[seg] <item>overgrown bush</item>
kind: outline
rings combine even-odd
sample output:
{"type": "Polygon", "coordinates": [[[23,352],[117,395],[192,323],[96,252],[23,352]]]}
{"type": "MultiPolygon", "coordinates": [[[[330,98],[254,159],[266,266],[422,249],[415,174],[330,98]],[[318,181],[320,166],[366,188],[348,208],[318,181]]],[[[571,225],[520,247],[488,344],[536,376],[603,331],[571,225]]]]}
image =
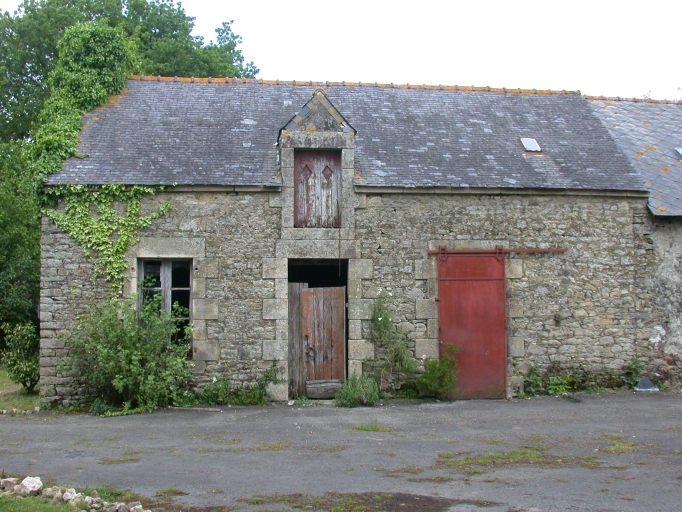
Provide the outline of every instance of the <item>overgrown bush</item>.
{"type": "Polygon", "coordinates": [[[524,395],[529,396],[547,395],[567,397],[576,392],[595,392],[607,389],[615,389],[625,387],[633,388],[640,380],[642,373],[642,362],[638,359],[633,359],[619,371],[607,369],[593,370],[586,368],[582,365],[563,367],[557,363],[552,363],[542,372],[536,365],[532,366],[524,379],[524,395]]]}
{"type": "Polygon", "coordinates": [[[623,379],[626,385],[630,388],[634,388],[638,383],[642,377],[643,364],[640,359],[636,358],[628,363],[624,368],[623,373],[623,379]]]}
{"type": "Polygon", "coordinates": [[[5,348],[1,354],[1,359],[11,380],[22,385],[28,394],[35,393],[35,387],[39,381],[40,374],[39,357],[39,341],[35,325],[29,322],[24,324],[12,325],[5,323],[1,325],[5,335],[5,348]]]}
{"type": "Polygon", "coordinates": [[[351,377],[347,378],[342,387],[336,394],[334,400],[334,404],[338,407],[356,407],[360,405],[367,406],[373,406],[379,401],[379,389],[375,380],[367,376],[363,375],[359,378],[355,373],[351,377]]]}
{"type": "Polygon", "coordinates": [[[457,376],[457,360],[455,356],[455,350],[451,349],[442,353],[439,359],[427,359],[425,362],[425,372],[418,377],[415,382],[415,386],[421,396],[428,397],[434,397],[438,399],[449,399],[453,398],[456,390],[457,376]]]}
{"type": "Polygon", "coordinates": [[[209,405],[263,405],[267,403],[267,384],[276,382],[277,368],[274,363],[261,377],[256,380],[255,386],[249,389],[244,388],[235,390],[230,389],[230,383],[224,375],[221,379],[214,378],[213,382],[209,384],[200,392],[196,394],[196,402],[209,405]]]}
{"type": "Polygon", "coordinates": [[[405,379],[416,372],[416,363],[408,346],[409,339],[405,333],[394,325],[392,311],[384,302],[381,288],[379,288],[374,306],[370,327],[370,335],[374,345],[380,347],[386,352],[378,370],[381,392],[394,391],[400,388],[405,379]]]}
{"type": "Polygon", "coordinates": [[[69,358],[63,362],[62,367],[73,373],[94,397],[93,412],[105,412],[114,410],[133,411],[152,410],[159,407],[169,406],[186,400],[191,373],[186,358],[188,351],[189,328],[182,331],[178,326],[183,315],[176,312],[169,313],[162,310],[160,294],[146,301],[138,312],[135,296],[124,299],[111,299],[95,306],[79,318],[68,343],[72,350],[69,358]]]}

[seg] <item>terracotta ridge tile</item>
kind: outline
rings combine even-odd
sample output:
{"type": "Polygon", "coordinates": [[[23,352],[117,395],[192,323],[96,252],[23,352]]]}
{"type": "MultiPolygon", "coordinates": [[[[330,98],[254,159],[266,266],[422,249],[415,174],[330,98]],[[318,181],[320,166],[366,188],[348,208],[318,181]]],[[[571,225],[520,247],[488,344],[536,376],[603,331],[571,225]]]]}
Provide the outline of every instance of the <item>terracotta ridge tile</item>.
{"type": "Polygon", "coordinates": [[[665,99],[661,100],[657,99],[637,98],[631,98],[613,97],[601,96],[583,95],[583,99],[584,98],[591,101],[610,101],[631,102],[638,103],[661,104],[675,104],[682,105],[682,100],[669,100],[665,99]]]}

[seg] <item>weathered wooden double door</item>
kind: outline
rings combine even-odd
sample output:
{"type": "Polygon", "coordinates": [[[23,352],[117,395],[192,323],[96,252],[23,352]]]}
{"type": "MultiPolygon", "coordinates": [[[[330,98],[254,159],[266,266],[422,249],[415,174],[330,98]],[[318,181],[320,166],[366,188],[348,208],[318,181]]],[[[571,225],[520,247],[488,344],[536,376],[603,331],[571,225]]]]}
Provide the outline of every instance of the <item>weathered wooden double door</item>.
{"type": "Polygon", "coordinates": [[[308,288],[306,283],[289,283],[289,394],[291,398],[303,397],[314,398],[332,398],[342,385],[345,378],[346,358],[346,350],[345,287],[308,288]]]}

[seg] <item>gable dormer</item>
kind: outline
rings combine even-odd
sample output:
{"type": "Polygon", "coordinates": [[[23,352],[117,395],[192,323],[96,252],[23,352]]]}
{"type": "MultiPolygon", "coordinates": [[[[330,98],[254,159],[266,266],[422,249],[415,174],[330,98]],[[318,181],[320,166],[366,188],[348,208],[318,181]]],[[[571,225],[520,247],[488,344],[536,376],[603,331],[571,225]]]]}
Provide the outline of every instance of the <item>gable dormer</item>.
{"type": "Polygon", "coordinates": [[[355,129],[347,122],[328,98],[325,90],[321,88],[317,88],[313,93],[312,97],[290,121],[285,126],[281,131],[303,131],[307,133],[328,132],[356,133],[355,129]]]}
{"type": "Polygon", "coordinates": [[[355,130],[334,106],[323,89],[318,88],[313,93],[311,98],[301,109],[280,131],[279,143],[281,155],[280,160],[284,187],[291,189],[293,213],[292,228],[341,228],[343,224],[344,209],[347,213],[350,206],[343,203],[343,189],[351,190],[354,162],[354,144],[355,130]]]}

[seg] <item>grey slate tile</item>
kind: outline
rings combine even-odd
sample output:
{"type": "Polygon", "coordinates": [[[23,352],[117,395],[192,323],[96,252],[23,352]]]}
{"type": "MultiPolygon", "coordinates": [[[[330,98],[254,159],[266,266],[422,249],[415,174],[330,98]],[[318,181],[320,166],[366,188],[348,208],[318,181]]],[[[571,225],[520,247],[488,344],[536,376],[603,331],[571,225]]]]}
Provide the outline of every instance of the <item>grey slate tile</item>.
{"type": "Polygon", "coordinates": [[[652,193],[649,203],[650,210],[656,215],[669,216],[682,216],[682,163],[674,151],[675,145],[682,145],[682,104],[669,103],[637,102],[623,100],[615,101],[593,99],[589,102],[595,114],[599,117],[627,158],[650,186],[652,193]],[[669,172],[662,172],[661,167],[667,168],[669,172]],[[656,147],[656,152],[650,149],[656,147]]]}
{"type": "MultiPolygon", "coordinates": [[[[578,95],[532,95],[370,87],[327,86],[329,100],[356,130],[356,168],[367,186],[425,187],[542,188],[614,190],[643,190],[645,186],[631,159],[625,157],[605,128],[628,120],[620,114],[602,124],[603,116],[595,115],[595,106],[578,95]],[[518,139],[522,136],[535,137],[543,149],[542,164],[525,156],[518,139]],[[512,175],[514,183],[504,180],[512,175]]],[[[131,80],[122,98],[87,115],[78,151],[90,156],[66,161],[63,171],[48,178],[47,184],[66,183],[109,184],[277,185],[277,139],[279,131],[310,98],[316,86],[164,82],[131,80]]],[[[648,133],[638,119],[637,133],[648,133]]]]}

